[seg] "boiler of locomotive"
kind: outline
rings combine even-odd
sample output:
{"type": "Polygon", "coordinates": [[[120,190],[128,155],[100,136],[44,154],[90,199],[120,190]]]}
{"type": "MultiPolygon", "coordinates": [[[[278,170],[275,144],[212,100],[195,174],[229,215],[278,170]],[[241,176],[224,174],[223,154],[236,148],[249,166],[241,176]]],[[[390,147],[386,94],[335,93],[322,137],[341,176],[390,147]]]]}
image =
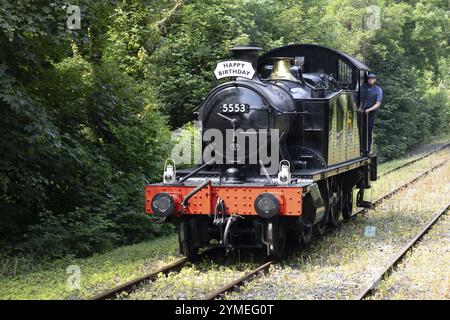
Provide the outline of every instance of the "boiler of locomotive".
{"type": "MultiPolygon", "coordinates": [[[[290,112],[294,111],[294,103],[290,94],[284,89],[272,83],[263,83],[258,78],[250,79],[237,78],[216,88],[208,95],[199,111],[199,119],[202,124],[204,138],[213,135],[214,139],[216,156],[223,157],[223,164],[255,164],[255,160],[259,154],[261,148],[266,149],[272,139],[283,139],[287,137],[291,126],[290,112]],[[220,131],[222,139],[215,137],[220,131]]],[[[213,141],[208,138],[204,147],[213,141]]]]}

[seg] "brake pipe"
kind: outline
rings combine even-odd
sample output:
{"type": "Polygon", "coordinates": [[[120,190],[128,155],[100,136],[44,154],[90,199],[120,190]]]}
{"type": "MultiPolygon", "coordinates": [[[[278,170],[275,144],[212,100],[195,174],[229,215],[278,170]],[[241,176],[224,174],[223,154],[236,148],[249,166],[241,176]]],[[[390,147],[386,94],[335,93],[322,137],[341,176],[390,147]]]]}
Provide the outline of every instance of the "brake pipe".
{"type": "Polygon", "coordinates": [[[188,207],[188,203],[190,199],[191,198],[205,187],[211,183],[211,180],[209,179],[207,180],[206,180],[201,184],[188,193],[183,199],[181,203],[184,209],[185,209],[188,207]]]}
{"type": "Polygon", "coordinates": [[[215,159],[212,159],[210,160],[197,168],[185,176],[180,180],[179,179],[178,183],[182,183],[192,176],[200,171],[206,167],[206,166],[211,165],[215,163],[215,159]]]}

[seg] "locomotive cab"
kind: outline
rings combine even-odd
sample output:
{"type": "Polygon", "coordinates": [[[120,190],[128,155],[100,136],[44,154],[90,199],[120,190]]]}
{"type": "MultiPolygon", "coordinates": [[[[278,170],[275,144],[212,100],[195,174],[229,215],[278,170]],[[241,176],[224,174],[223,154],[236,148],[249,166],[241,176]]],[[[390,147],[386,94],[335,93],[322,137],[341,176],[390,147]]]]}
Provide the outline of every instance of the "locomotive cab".
{"type": "Polygon", "coordinates": [[[358,118],[365,115],[359,111],[359,90],[365,75],[370,69],[360,61],[343,53],[322,46],[305,44],[276,48],[258,57],[259,47],[236,47],[232,49],[234,59],[219,62],[215,72],[217,78],[231,77],[231,81],[219,85],[208,94],[196,111],[202,126],[202,139],[203,163],[197,167],[172,173],[170,180],[164,177],[165,183],[146,186],[146,212],[178,225],[180,252],[193,258],[201,247],[223,247],[230,249],[247,247],[262,248],[271,257],[282,258],[287,239],[298,243],[310,241],[313,232],[322,234],[326,227],[335,227],[351,216],[354,202],[353,189],[358,188],[357,204],[362,204],[365,189],[370,188],[370,181],[376,180],[376,156],[368,154],[365,142],[367,133],[361,131],[358,118]]]}

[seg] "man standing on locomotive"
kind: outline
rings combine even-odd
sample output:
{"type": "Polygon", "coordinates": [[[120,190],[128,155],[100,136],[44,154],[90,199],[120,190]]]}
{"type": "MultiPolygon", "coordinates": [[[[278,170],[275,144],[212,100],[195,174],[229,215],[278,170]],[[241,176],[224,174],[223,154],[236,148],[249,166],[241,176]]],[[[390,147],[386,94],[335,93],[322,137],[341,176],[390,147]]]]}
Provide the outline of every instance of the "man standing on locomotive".
{"type": "Polygon", "coordinates": [[[382,89],[377,85],[377,79],[375,73],[369,73],[368,78],[368,84],[364,84],[361,88],[361,108],[363,113],[362,116],[363,119],[362,124],[362,133],[361,137],[363,141],[362,140],[361,146],[365,152],[370,153],[371,149],[372,141],[372,134],[376,111],[381,105],[383,93],[382,89]]]}

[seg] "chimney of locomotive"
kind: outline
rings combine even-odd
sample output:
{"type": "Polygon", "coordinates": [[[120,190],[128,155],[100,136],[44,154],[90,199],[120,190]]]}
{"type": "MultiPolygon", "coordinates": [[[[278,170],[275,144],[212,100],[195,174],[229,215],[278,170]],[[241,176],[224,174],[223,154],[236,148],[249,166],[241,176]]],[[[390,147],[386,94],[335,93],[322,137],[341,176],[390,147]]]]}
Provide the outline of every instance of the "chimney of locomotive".
{"type": "MultiPolygon", "coordinates": [[[[257,61],[259,54],[259,53],[262,49],[261,47],[251,46],[235,46],[230,49],[231,53],[232,51],[233,58],[241,60],[243,60],[251,62],[255,71],[257,68],[257,61]]],[[[256,72],[255,75],[256,77],[256,72]]]]}

